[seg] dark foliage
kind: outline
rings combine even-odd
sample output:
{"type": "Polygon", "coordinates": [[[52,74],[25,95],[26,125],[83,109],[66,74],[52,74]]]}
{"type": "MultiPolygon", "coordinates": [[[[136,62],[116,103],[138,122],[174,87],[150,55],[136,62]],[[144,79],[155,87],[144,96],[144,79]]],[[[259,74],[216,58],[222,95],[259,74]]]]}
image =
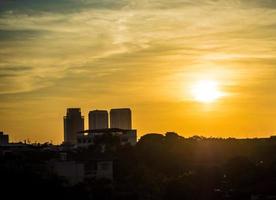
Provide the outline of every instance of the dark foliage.
{"type": "Polygon", "coordinates": [[[84,161],[99,155],[108,155],[114,157],[114,180],[87,180],[81,184],[73,187],[65,187],[64,180],[48,173],[43,164],[51,158],[56,157],[55,153],[44,152],[37,149],[17,155],[2,156],[0,161],[1,179],[1,193],[8,194],[11,198],[44,199],[57,198],[68,199],[123,199],[140,200],[152,199],[165,200],[169,199],[194,200],[250,200],[252,195],[257,195],[262,199],[276,195],[276,144],[274,140],[253,139],[249,140],[221,139],[195,137],[186,139],[174,133],[167,133],[166,135],[152,134],[143,136],[135,147],[129,145],[121,146],[116,138],[112,136],[106,136],[102,138],[97,138],[95,145],[87,149],[80,149],[76,151],[68,152],[74,160],[84,161]],[[105,153],[101,152],[104,145],[105,153]]]}

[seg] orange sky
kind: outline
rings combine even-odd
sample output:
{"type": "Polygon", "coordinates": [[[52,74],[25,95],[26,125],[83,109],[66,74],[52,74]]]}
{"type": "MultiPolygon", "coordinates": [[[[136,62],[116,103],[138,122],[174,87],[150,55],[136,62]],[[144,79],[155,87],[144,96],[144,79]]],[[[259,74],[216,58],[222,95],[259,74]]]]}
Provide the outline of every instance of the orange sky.
{"type": "Polygon", "coordinates": [[[28,138],[32,141],[46,142],[51,140],[55,143],[60,143],[63,139],[63,117],[67,107],[81,107],[87,123],[87,113],[94,109],[109,109],[115,107],[130,107],[133,112],[133,124],[140,136],[150,132],[158,132],[175,131],[184,136],[198,135],[220,137],[265,137],[275,134],[276,128],[276,2],[268,0],[237,0],[233,1],[223,0],[169,0],[152,0],[148,1],[138,0],[99,1],[49,0],[25,0],[25,2],[17,1],[0,1],[0,129],[8,133],[13,141],[23,140],[28,138]],[[201,80],[214,80],[225,95],[210,103],[196,102],[191,90],[201,80]]]}

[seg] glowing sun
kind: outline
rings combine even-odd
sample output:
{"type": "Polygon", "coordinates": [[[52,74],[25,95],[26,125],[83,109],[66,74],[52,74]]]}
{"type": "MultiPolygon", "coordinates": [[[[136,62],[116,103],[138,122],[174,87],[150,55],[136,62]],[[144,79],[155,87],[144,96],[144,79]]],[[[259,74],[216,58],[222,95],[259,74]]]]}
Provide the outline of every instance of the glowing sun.
{"type": "Polygon", "coordinates": [[[194,99],[199,102],[206,103],[211,103],[217,100],[221,97],[223,96],[223,94],[220,90],[217,81],[209,80],[204,80],[197,82],[192,88],[192,94],[194,99]]]}

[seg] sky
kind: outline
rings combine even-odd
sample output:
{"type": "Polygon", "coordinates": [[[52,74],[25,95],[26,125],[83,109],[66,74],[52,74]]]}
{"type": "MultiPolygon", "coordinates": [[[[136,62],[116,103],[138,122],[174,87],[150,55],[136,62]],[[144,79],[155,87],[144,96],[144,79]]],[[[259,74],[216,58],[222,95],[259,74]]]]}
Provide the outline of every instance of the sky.
{"type": "Polygon", "coordinates": [[[68,107],[80,107],[87,123],[87,114],[92,109],[110,109],[116,107],[131,107],[133,114],[133,127],[137,129],[139,136],[148,133],[174,131],[185,137],[200,135],[208,137],[267,137],[276,133],[276,1],[270,0],[119,0],[0,0],[0,130],[10,134],[11,141],[20,141],[26,139],[39,142],[52,141],[59,144],[63,139],[63,117],[68,107]],[[198,81],[214,80],[224,95],[211,103],[198,102],[194,98],[191,91],[198,81]]]}

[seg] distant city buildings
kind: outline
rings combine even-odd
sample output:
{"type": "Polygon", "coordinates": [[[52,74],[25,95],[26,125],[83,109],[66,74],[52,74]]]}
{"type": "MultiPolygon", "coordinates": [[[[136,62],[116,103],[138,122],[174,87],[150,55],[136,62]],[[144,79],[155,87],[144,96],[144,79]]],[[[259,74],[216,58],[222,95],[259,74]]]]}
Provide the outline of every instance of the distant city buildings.
{"type": "Polygon", "coordinates": [[[81,114],[81,109],[79,108],[69,108],[68,107],[66,116],[64,116],[64,143],[69,144],[76,144],[77,142],[77,133],[84,130],[84,118],[81,114]]]}
{"type": "Polygon", "coordinates": [[[5,132],[0,132],[0,146],[8,145],[9,143],[9,135],[5,134],[3,133],[5,132]]]}
{"type": "Polygon", "coordinates": [[[88,123],[89,129],[84,132],[84,119],[81,115],[80,108],[67,108],[67,114],[64,118],[64,144],[71,144],[81,146],[85,146],[93,144],[96,137],[101,136],[107,134],[119,137],[121,144],[125,144],[128,143],[132,145],[135,145],[137,141],[137,131],[132,129],[132,114],[130,108],[111,109],[110,114],[110,129],[109,126],[109,120],[108,111],[104,110],[94,110],[89,112],[88,117],[88,123]]]}
{"type": "Polygon", "coordinates": [[[110,128],[117,128],[127,130],[131,130],[132,128],[132,121],[131,110],[128,108],[122,108],[120,109],[111,109],[110,114],[110,128]]]}
{"type": "Polygon", "coordinates": [[[89,112],[89,128],[90,130],[103,129],[107,129],[108,127],[108,111],[104,110],[94,110],[89,112]]]}

